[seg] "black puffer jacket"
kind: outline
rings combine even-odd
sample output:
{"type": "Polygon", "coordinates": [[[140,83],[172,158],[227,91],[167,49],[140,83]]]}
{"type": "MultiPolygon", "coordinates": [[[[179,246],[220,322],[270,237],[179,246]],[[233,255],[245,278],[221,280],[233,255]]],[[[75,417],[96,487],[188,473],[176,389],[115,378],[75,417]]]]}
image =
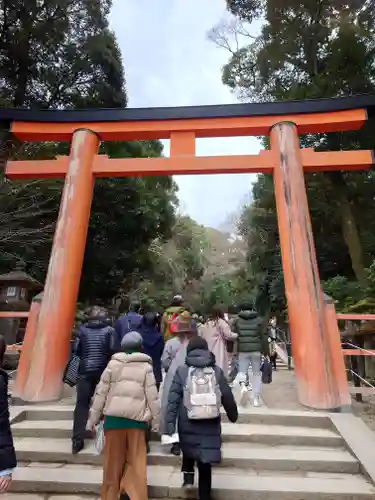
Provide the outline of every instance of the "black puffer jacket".
{"type": "Polygon", "coordinates": [[[10,427],[9,416],[8,393],[8,375],[4,370],[0,369],[0,471],[2,471],[15,468],[17,464],[15,452],[13,444],[13,440],[10,427]]]}
{"type": "Polygon", "coordinates": [[[167,418],[167,424],[168,434],[171,435],[175,432],[176,420],[178,417],[178,429],[182,451],[186,456],[204,463],[219,463],[221,459],[221,418],[205,420],[189,420],[183,401],[183,393],[188,373],[189,366],[200,367],[214,366],[222,397],[222,404],[231,422],[236,422],[238,418],[238,412],[236,404],[230,388],[221,369],[215,366],[215,360],[214,355],[208,350],[195,349],[189,352],[186,358],[186,365],[179,368],[176,373],[168,397],[167,418]]]}
{"type": "Polygon", "coordinates": [[[103,372],[109,361],[114,351],[114,343],[115,337],[113,328],[109,326],[107,321],[96,319],[98,320],[90,320],[79,327],[73,350],[80,358],[79,374],[84,375],[103,372]]]}

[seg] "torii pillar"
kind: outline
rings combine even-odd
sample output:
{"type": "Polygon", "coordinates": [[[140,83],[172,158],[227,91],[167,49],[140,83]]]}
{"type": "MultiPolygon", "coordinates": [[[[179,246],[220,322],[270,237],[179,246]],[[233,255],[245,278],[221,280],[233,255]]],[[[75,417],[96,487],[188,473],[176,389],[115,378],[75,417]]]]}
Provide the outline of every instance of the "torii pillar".
{"type": "Polygon", "coordinates": [[[63,373],[66,365],[70,343],[71,329],[73,325],[87,235],[93,193],[94,181],[92,165],[99,146],[99,138],[97,134],[87,129],[80,129],[73,132],[68,168],[55,232],[42,303],[35,325],[34,338],[31,356],[21,356],[19,368],[20,372],[28,371],[28,376],[20,378],[13,391],[15,396],[29,402],[50,401],[59,399],[61,395],[63,373]]]}
{"type": "Polygon", "coordinates": [[[334,410],[345,407],[350,404],[350,399],[336,318],[332,320],[330,307],[325,303],[321,287],[313,236],[305,184],[302,156],[300,148],[297,127],[293,122],[282,122],[273,126],[270,134],[272,150],[275,154],[274,183],[278,221],[281,253],[293,353],[297,378],[299,401],[306,406],[317,409],[334,410]]]}

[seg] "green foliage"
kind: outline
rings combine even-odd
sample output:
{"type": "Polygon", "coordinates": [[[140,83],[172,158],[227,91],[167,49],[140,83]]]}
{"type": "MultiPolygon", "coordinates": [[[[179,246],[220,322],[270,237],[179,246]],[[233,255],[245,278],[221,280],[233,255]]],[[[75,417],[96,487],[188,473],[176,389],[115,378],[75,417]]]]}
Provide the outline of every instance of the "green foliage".
{"type": "MultiPolygon", "coordinates": [[[[249,38],[250,43],[232,51],[228,64],[223,69],[223,80],[241,99],[254,101],[307,99],[375,92],[375,11],[373,2],[330,0],[323,2],[319,0],[227,0],[228,10],[241,22],[250,23],[261,18],[262,26],[259,36],[249,38]]],[[[365,271],[375,258],[373,191],[375,187],[375,174],[371,172],[336,172],[324,174],[318,173],[306,175],[307,191],[320,273],[327,291],[335,294],[340,306],[344,308],[361,299],[368,290],[369,274],[365,271]]],[[[272,179],[261,174],[253,188],[253,203],[243,209],[242,230],[248,244],[248,258],[247,275],[259,285],[269,280],[269,298],[272,309],[280,311],[285,308],[277,222],[272,179]]],[[[374,124],[370,121],[362,132],[310,135],[301,137],[301,147],[313,147],[317,150],[370,149],[374,148],[374,124]]]]}
{"type": "Polygon", "coordinates": [[[136,276],[133,271],[131,279],[127,278],[122,282],[121,294],[130,300],[133,298],[144,299],[150,306],[161,309],[169,304],[173,295],[178,293],[183,294],[188,303],[194,302],[194,306],[200,303],[200,280],[204,273],[206,261],[204,253],[207,243],[204,227],[198,224],[187,216],[177,216],[172,225],[173,212],[171,214],[169,239],[166,241],[160,238],[155,238],[151,243],[148,254],[149,258],[149,267],[136,276]]]}
{"type": "Polygon", "coordinates": [[[322,283],[322,287],[326,294],[327,294],[336,300],[336,310],[342,313],[355,304],[363,300],[364,291],[357,281],[350,281],[347,277],[341,276],[337,276],[322,283]]]}
{"type": "Polygon", "coordinates": [[[367,278],[365,288],[357,281],[350,281],[347,277],[341,276],[337,276],[322,283],[322,287],[326,293],[335,299],[336,303],[336,307],[339,312],[352,313],[373,313],[375,309],[375,261],[373,261],[369,268],[366,271],[367,278]]]}
{"type": "Polygon", "coordinates": [[[62,108],[111,107],[124,106],[126,102],[124,83],[124,73],[121,61],[121,55],[113,33],[109,30],[108,17],[112,2],[108,0],[48,0],[43,2],[34,0],[10,0],[1,4],[0,27],[2,35],[0,42],[0,91],[1,101],[15,107],[62,108]]]}
{"type": "MultiPolygon", "coordinates": [[[[98,107],[114,108],[125,106],[127,101],[121,55],[114,35],[109,28],[108,17],[112,2],[108,0],[11,0],[0,5],[0,102],[2,106],[68,109],[98,107]]],[[[124,281],[135,285],[143,274],[150,272],[154,263],[150,245],[156,238],[163,242],[171,235],[176,201],[176,186],[170,177],[157,178],[96,179],[80,294],[81,302],[110,301],[124,281]]],[[[20,260],[27,264],[27,270],[42,282],[45,278],[62,189],[62,182],[57,180],[22,182],[2,182],[0,188],[0,219],[2,223],[0,233],[0,272],[11,269],[20,260]]],[[[21,144],[12,141],[4,127],[1,131],[1,158],[4,166],[4,157],[27,159],[53,158],[57,155],[68,154],[68,143],[21,144]]],[[[114,158],[153,157],[162,155],[162,144],[158,141],[109,142],[102,144],[100,152],[114,158]]]]}

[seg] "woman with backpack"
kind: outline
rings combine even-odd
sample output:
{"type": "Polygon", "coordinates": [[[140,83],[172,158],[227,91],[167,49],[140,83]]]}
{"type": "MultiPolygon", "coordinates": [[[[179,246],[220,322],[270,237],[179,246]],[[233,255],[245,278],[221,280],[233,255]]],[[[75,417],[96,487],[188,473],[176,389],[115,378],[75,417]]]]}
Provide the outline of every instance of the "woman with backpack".
{"type": "Polygon", "coordinates": [[[211,317],[203,328],[201,327],[202,336],[207,342],[209,350],[214,354],[217,366],[219,366],[223,371],[226,378],[229,374],[229,359],[227,346],[227,342],[237,340],[237,334],[232,332],[228,323],[225,319],[224,312],[219,308],[215,308],[212,313],[211,317]]]}
{"type": "Polygon", "coordinates": [[[170,436],[176,431],[176,419],[178,418],[178,429],[180,444],[183,455],[182,467],[183,477],[183,487],[194,486],[194,468],[196,463],[198,470],[198,486],[199,500],[211,500],[211,492],[212,474],[211,465],[221,461],[221,427],[220,408],[222,404],[230,421],[234,423],[238,418],[238,411],[233,395],[222,370],[216,365],[214,356],[208,349],[207,341],[199,336],[189,340],[185,364],[177,369],[168,397],[167,416],[167,431],[170,436]]]}
{"type": "MultiPolygon", "coordinates": [[[[196,335],[191,314],[185,310],[175,320],[173,325],[174,337],[166,342],[162,358],[162,364],[166,374],[163,387],[161,405],[160,431],[162,438],[162,443],[167,431],[167,413],[168,395],[176,370],[185,363],[187,349],[187,345],[191,337],[196,335]]],[[[172,442],[171,453],[174,455],[179,456],[181,452],[178,440],[172,442]]]]}
{"type": "Polygon", "coordinates": [[[172,331],[171,327],[179,315],[187,309],[184,306],[184,301],[182,295],[175,295],[170,306],[166,309],[161,319],[161,331],[164,337],[165,342],[166,342],[174,337],[173,331],[172,331]]]}

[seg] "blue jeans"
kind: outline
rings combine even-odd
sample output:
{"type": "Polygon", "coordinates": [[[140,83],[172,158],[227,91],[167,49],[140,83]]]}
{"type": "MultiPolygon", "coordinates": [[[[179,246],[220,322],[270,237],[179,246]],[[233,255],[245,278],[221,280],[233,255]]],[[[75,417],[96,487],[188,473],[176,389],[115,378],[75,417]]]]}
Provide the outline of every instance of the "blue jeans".
{"type": "Polygon", "coordinates": [[[249,375],[248,373],[251,365],[252,371],[252,389],[254,396],[259,396],[261,391],[262,378],[261,369],[261,352],[247,352],[243,353],[239,353],[239,367],[238,382],[248,382],[249,375]]]}

